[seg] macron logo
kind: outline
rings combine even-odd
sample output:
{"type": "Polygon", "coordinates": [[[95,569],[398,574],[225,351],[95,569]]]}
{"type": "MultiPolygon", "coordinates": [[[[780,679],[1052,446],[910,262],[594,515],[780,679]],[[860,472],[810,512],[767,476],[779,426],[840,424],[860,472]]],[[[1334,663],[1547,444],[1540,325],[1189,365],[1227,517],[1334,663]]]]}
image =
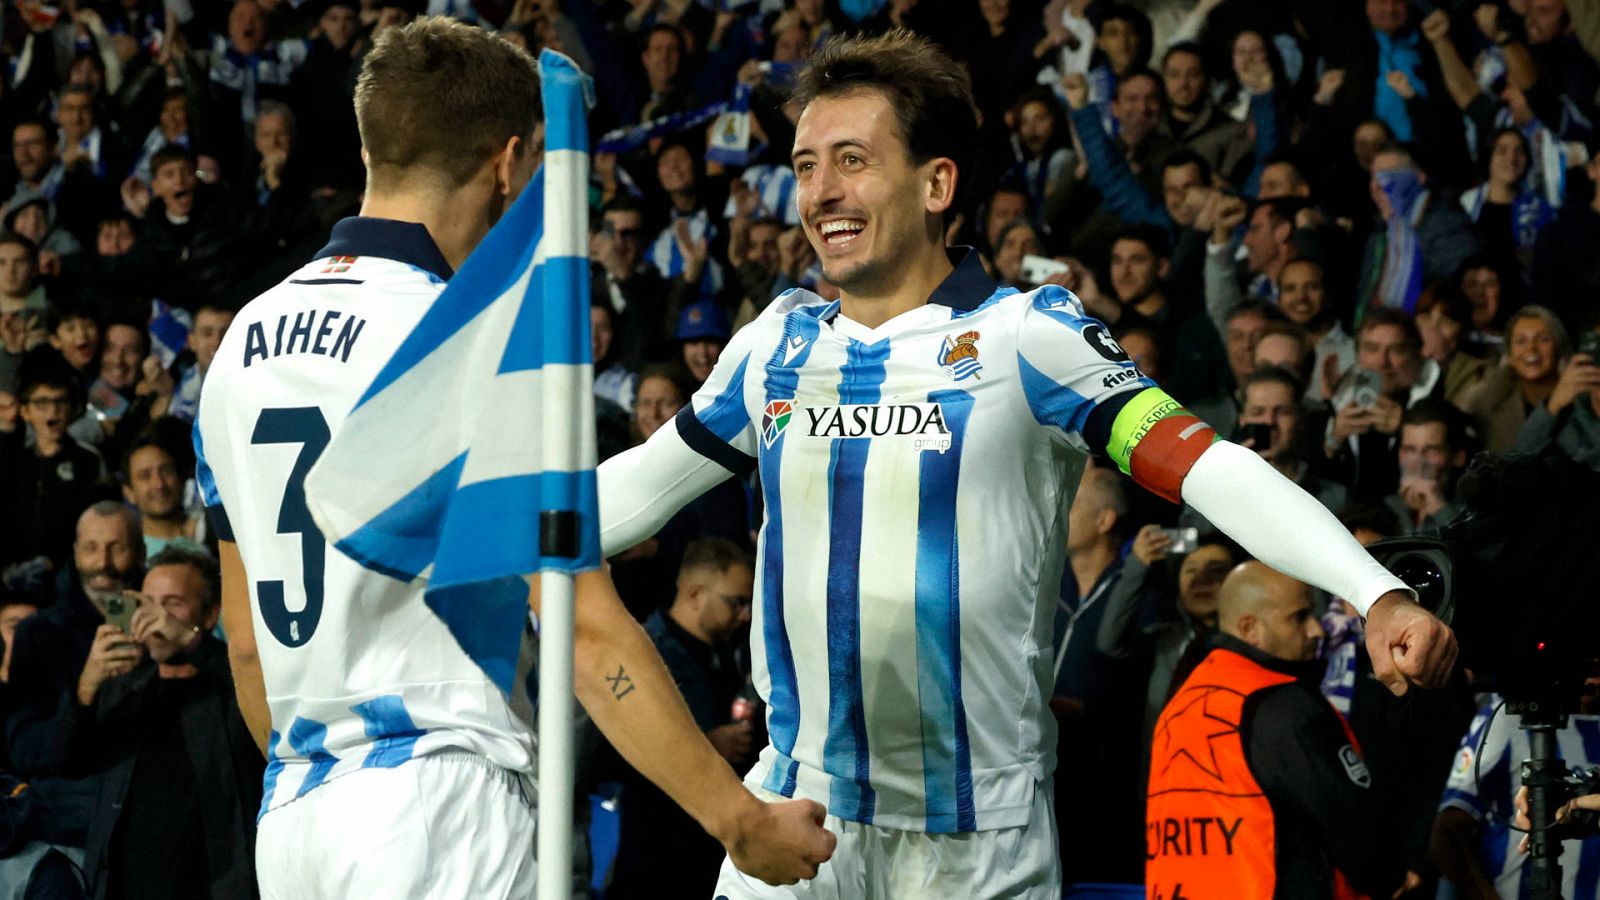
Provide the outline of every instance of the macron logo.
{"type": "Polygon", "coordinates": [[[783,362],[785,366],[790,365],[808,343],[807,339],[799,335],[795,335],[790,338],[787,343],[786,350],[783,362]]]}

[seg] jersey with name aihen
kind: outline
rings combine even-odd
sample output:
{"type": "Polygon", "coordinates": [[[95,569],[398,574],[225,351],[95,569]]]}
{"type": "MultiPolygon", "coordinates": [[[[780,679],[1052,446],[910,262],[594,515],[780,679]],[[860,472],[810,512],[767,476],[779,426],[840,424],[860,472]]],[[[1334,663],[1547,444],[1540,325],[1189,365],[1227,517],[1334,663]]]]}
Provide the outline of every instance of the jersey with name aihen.
{"type": "MultiPolygon", "coordinates": [[[[1478,862],[1501,898],[1525,897],[1528,875],[1527,856],[1518,849],[1524,834],[1510,826],[1515,813],[1514,798],[1521,785],[1521,762],[1532,757],[1530,738],[1518,726],[1517,719],[1501,709],[1495,714],[1501,698],[1492,693],[1469,727],[1454,759],[1440,807],[1463,810],[1480,822],[1478,862]]],[[[1600,900],[1600,841],[1563,841],[1560,862],[1563,878],[1560,896],[1577,900],[1600,900]]],[[[1566,767],[1581,771],[1600,764],[1600,716],[1578,715],[1569,717],[1568,726],[1556,733],[1558,754],[1566,767]]]]}
{"type": "MultiPolygon", "coordinates": [[[[364,767],[391,767],[444,747],[469,749],[510,770],[532,771],[532,707],[521,687],[509,699],[480,670],[423,600],[423,582],[406,583],[362,567],[327,543],[306,509],[304,477],[365,389],[444,287],[443,277],[419,266],[376,256],[323,256],[245,306],[228,331],[205,381],[195,433],[199,478],[210,516],[222,538],[236,542],[249,580],[253,625],[272,721],[262,814],[297,798],[333,778],[364,767]]],[[[525,641],[524,670],[532,648],[525,641]]]]}
{"type": "Polygon", "coordinates": [[[815,799],[841,818],[907,830],[948,833],[1025,825],[1036,786],[1054,769],[1054,723],[1050,713],[1052,619],[1064,558],[1067,510],[1090,452],[1108,454],[1126,471],[1144,465],[1134,447],[1167,440],[1169,459],[1198,457],[1213,434],[1153,385],[1069,291],[1051,286],[1026,294],[993,286],[970,255],[940,290],[948,297],[967,293],[967,304],[934,301],[871,329],[839,315],[839,306],[806,291],[789,291],[730,341],[711,377],[673,424],[687,445],[732,470],[758,466],[766,516],[758,541],[758,583],[751,635],[756,684],[769,706],[770,746],[748,779],[780,794],[815,799]]]}

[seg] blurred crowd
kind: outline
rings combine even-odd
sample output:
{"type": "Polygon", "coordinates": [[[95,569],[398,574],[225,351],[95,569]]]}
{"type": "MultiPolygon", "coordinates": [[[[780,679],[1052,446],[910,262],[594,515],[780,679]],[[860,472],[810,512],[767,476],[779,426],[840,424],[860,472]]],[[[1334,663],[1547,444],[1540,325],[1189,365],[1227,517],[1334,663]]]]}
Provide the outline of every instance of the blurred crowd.
{"type": "MultiPolygon", "coordinates": [[[[1044,283],[1068,286],[1152,378],[1222,433],[1247,445],[1327,506],[1363,541],[1428,532],[1460,512],[1456,482],[1475,453],[1554,453],[1600,471],[1600,3],[1595,0],[1144,0],[235,0],[79,0],[60,7],[6,0],[0,14],[0,225],[0,808],[0,896],[251,897],[262,762],[238,719],[218,617],[215,541],[200,516],[190,432],[202,381],[237,308],[315,255],[335,221],[359,209],[364,176],[351,96],[364,53],[378,34],[420,15],[455,15],[527,48],[563,51],[593,77],[591,206],[592,326],[599,447],[605,457],[645,440],[689,401],[732,335],[790,287],[835,297],[799,224],[789,159],[797,112],[785,104],[794,73],[830,35],[907,28],[934,39],[969,70],[983,125],[947,242],[978,247],[996,282],[1025,291],[1044,283]]],[[[1216,624],[1216,590],[1243,554],[1199,517],[1092,466],[1075,500],[1056,622],[1057,812],[1067,881],[1139,882],[1144,858],[1143,796],[1152,727],[1216,624]]],[[[1358,618],[1337,598],[1323,598],[1327,695],[1359,735],[1416,896],[1432,896],[1442,872],[1461,896],[1514,895],[1521,862],[1504,848],[1515,766],[1490,787],[1453,772],[1492,724],[1479,711],[1495,701],[1462,685],[1397,699],[1372,685],[1358,618]]],[[[758,493],[736,478],[706,495],[612,565],[621,596],[648,628],[714,745],[737,768],[765,743],[746,653],[758,493]]],[[[597,822],[612,822],[583,880],[611,896],[709,895],[720,850],[648,784],[602,751],[581,773],[597,822]]]]}

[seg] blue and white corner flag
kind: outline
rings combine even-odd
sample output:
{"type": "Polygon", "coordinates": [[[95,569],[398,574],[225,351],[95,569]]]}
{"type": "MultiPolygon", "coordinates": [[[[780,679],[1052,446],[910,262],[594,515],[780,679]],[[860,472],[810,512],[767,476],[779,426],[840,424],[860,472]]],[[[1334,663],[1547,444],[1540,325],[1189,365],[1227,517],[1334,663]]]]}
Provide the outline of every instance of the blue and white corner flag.
{"type": "Polygon", "coordinates": [[[463,648],[504,692],[512,688],[527,609],[528,575],[549,569],[571,573],[600,567],[589,335],[586,190],[588,171],[584,76],[567,57],[545,50],[539,60],[546,125],[544,164],[377,375],[306,479],[306,501],[320,529],[337,548],[367,567],[407,581],[426,579],[426,604],[445,621],[463,648]],[[575,558],[541,556],[540,517],[546,510],[578,513],[578,552],[575,558]]]}

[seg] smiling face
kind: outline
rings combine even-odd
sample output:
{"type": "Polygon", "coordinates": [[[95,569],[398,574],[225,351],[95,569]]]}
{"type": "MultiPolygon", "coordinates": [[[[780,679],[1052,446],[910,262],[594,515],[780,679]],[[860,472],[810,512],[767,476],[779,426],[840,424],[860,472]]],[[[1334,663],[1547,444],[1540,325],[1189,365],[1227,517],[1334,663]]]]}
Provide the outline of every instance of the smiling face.
{"type": "Polygon", "coordinates": [[[111,388],[121,390],[133,387],[139,379],[140,368],[147,346],[144,333],[132,326],[124,323],[113,323],[106,329],[104,347],[101,354],[100,375],[111,388]]]}
{"type": "Polygon", "coordinates": [[[1303,326],[1310,326],[1320,315],[1325,306],[1326,298],[1321,267],[1313,261],[1292,261],[1284,266],[1279,276],[1279,307],[1288,319],[1303,326]]]}
{"type": "Polygon", "coordinates": [[[1182,51],[1170,53],[1163,67],[1162,74],[1168,99],[1174,108],[1181,110],[1190,110],[1200,105],[1203,99],[1206,86],[1206,76],[1201,58],[1193,52],[1182,51]]]}
{"type": "Polygon", "coordinates": [[[1495,140],[1489,164],[1490,180],[1504,186],[1515,186],[1527,172],[1529,161],[1525,142],[1519,134],[1507,132],[1500,134],[1495,140]]]}
{"type": "Polygon", "coordinates": [[[1199,546],[1183,560],[1179,572],[1179,600],[1181,608],[1194,619],[1209,624],[1214,624],[1217,616],[1217,593],[1234,562],[1230,551],[1224,546],[1212,544],[1199,546]]]}
{"type": "Polygon", "coordinates": [[[659,182],[663,190],[669,193],[674,193],[692,190],[695,183],[693,158],[687,148],[675,144],[665,146],[657,160],[657,173],[659,182]]]}
{"type": "Polygon", "coordinates": [[[1138,75],[1119,82],[1112,106],[1112,112],[1118,123],[1120,135],[1129,146],[1138,146],[1159,124],[1162,107],[1162,99],[1159,86],[1154,79],[1146,75],[1138,75]]]}
{"type": "Polygon", "coordinates": [[[1532,383],[1546,382],[1553,379],[1556,373],[1557,353],[1556,340],[1549,327],[1544,321],[1533,317],[1524,317],[1516,321],[1510,330],[1507,341],[1507,363],[1521,381],[1532,383]]]}
{"type": "Polygon", "coordinates": [[[842,95],[821,97],[808,104],[797,123],[793,160],[798,181],[797,202],[804,231],[819,256],[826,279],[849,293],[884,293],[902,281],[920,246],[938,238],[941,217],[953,192],[953,184],[938,192],[932,185],[939,159],[917,165],[911,158],[894,111],[884,94],[875,90],[861,90],[842,95]]]}

